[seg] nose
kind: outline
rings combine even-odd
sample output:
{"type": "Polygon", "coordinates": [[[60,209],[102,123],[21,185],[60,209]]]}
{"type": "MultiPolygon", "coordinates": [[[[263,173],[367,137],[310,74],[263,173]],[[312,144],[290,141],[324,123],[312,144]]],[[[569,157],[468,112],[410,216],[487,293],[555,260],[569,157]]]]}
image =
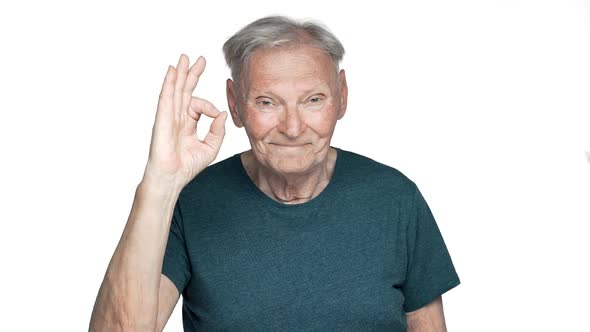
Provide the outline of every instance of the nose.
{"type": "Polygon", "coordinates": [[[299,137],[301,133],[305,130],[305,125],[303,120],[299,111],[296,107],[287,107],[286,113],[285,111],[280,121],[279,130],[284,134],[290,138],[295,138],[299,137]]]}

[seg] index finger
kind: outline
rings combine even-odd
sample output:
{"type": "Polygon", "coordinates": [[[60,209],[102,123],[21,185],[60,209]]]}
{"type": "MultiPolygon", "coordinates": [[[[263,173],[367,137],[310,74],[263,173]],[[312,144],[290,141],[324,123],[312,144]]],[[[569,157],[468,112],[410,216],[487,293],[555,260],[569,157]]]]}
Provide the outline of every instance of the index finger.
{"type": "Polygon", "coordinates": [[[189,108],[189,113],[193,119],[198,119],[200,116],[200,114],[204,114],[212,118],[216,118],[221,112],[210,102],[204,99],[192,96],[189,108]]]}

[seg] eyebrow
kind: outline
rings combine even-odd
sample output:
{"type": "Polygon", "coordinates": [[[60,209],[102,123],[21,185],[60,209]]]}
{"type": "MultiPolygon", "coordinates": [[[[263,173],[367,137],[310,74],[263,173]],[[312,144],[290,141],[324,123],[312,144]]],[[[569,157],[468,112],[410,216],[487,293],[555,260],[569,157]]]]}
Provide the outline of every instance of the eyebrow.
{"type": "MultiPolygon", "coordinates": [[[[255,89],[257,93],[255,94],[264,94],[272,96],[282,102],[284,102],[284,101],[281,97],[270,91],[266,90],[257,90],[255,89]]],[[[319,84],[310,89],[307,90],[303,92],[303,95],[307,95],[316,90],[320,88],[325,88],[327,84],[323,83],[319,83],[319,84]]]]}

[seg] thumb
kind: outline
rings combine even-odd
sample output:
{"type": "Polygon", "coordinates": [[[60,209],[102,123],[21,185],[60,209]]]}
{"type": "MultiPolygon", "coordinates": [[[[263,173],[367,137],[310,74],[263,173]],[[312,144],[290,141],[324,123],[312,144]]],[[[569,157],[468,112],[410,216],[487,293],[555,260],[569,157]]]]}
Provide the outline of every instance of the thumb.
{"type": "Polygon", "coordinates": [[[210,129],[203,141],[208,145],[218,150],[225,134],[225,123],[228,116],[228,111],[223,111],[213,120],[211,124],[210,129]]]}

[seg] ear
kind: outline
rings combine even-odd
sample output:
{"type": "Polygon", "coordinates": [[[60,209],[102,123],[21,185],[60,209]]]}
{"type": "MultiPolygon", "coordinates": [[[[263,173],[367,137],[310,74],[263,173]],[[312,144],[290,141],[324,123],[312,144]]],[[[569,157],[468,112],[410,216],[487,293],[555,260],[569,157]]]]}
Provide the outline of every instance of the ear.
{"type": "Polygon", "coordinates": [[[338,120],[339,120],[343,117],[346,112],[347,106],[348,88],[347,86],[346,77],[344,69],[342,69],[341,71],[340,69],[339,77],[341,85],[340,92],[340,100],[341,104],[340,111],[338,114],[338,120]]]}
{"type": "Polygon", "coordinates": [[[234,86],[234,82],[230,79],[227,79],[226,84],[226,93],[227,97],[228,105],[232,119],[235,125],[239,128],[243,127],[243,124],[239,116],[237,109],[237,103],[239,102],[239,98],[236,97],[234,86]]]}

